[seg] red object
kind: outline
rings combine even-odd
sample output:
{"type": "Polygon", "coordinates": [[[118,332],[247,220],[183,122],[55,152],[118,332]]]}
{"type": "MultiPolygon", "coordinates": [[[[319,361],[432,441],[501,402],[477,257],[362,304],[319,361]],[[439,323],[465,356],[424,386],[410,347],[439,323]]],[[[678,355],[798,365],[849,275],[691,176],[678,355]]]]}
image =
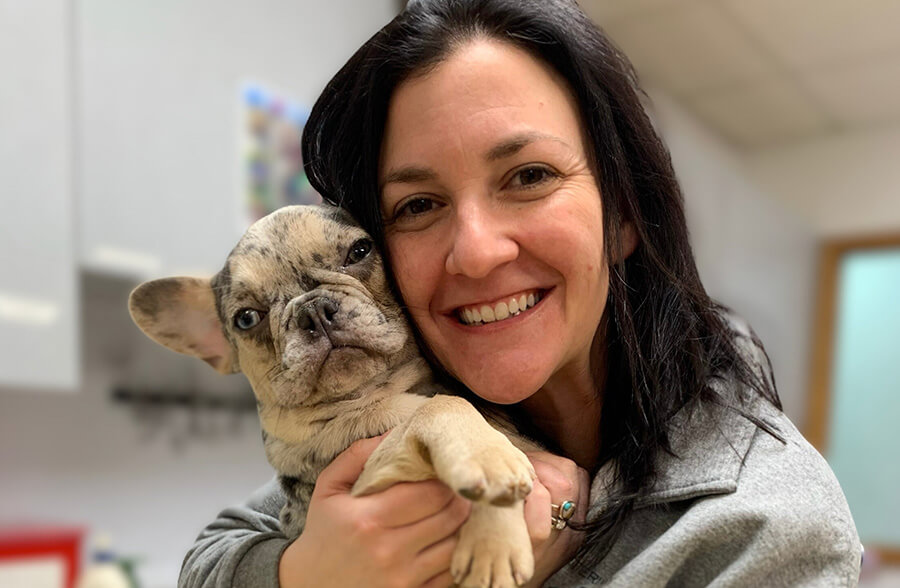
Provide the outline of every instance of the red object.
{"type": "Polygon", "coordinates": [[[66,570],[66,588],[73,588],[77,579],[80,565],[81,541],[85,530],[77,527],[52,527],[20,526],[18,527],[0,527],[0,566],[10,561],[19,562],[33,558],[42,557],[58,557],[63,560],[66,570]]]}

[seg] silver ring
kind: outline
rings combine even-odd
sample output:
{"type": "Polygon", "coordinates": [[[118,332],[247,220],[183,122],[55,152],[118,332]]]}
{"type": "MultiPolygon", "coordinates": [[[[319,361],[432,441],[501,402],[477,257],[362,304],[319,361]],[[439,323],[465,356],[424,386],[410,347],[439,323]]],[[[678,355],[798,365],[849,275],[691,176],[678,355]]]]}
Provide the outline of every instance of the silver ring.
{"type": "Polygon", "coordinates": [[[561,530],[567,527],[569,519],[573,516],[576,506],[575,502],[568,500],[566,500],[559,505],[551,504],[551,529],[561,530]]]}

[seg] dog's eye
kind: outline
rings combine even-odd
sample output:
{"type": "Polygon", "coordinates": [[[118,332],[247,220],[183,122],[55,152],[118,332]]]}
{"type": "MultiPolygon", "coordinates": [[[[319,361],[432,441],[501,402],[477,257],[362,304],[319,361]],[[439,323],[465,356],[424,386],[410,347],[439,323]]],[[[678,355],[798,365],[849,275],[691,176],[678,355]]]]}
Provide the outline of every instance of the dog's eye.
{"type": "Polygon", "coordinates": [[[351,246],[344,264],[345,267],[359,262],[368,256],[372,249],[373,244],[371,240],[366,238],[355,241],[351,246]]]}
{"type": "Polygon", "coordinates": [[[245,308],[237,312],[234,318],[234,323],[235,327],[241,330],[248,330],[258,325],[262,319],[263,313],[254,309],[245,308]]]}

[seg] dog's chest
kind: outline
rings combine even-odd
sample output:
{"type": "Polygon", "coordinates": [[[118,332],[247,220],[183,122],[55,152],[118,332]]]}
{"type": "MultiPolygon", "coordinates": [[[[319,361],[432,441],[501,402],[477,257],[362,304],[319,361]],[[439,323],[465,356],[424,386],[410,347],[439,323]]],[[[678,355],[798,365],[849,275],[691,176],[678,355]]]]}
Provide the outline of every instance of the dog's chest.
{"type": "Polygon", "coordinates": [[[283,492],[286,500],[280,514],[282,529],[289,538],[299,536],[305,524],[307,508],[318,476],[335,457],[357,440],[382,434],[400,425],[411,417],[415,410],[427,400],[427,396],[403,393],[388,398],[367,410],[356,410],[338,414],[327,421],[312,425],[316,428],[303,443],[289,443],[264,432],[265,447],[268,459],[278,472],[283,492]]]}
{"type": "Polygon", "coordinates": [[[336,410],[326,416],[312,421],[305,439],[301,443],[287,442],[273,435],[264,433],[265,447],[268,460],[280,475],[295,478],[307,484],[313,484],[323,469],[339,454],[357,440],[380,435],[405,422],[427,400],[428,396],[405,393],[401,393],[348,410],[336,410]]]}

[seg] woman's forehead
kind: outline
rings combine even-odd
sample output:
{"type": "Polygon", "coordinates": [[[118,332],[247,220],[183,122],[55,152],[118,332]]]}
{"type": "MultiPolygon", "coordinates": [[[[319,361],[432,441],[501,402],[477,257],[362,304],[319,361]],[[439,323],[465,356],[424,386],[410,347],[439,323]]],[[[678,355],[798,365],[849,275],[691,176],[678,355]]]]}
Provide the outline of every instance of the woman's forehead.
{"type": "Polygon", "coordinates": [[[411,78],[399,85],[392,98],[389,109],[382,155],[383,173],[393,164],[421,157],[444,153],[455,146],[482,153],[497,148],[499,143],[523,136],[543,136],[556,139],[575,147],[581,147],[581,129],[576,101],[563,78],[543,62],[511,44],[492,40],[481,40],[471,42],[455,50],[448,58],[425,74],[411,78]]]}

